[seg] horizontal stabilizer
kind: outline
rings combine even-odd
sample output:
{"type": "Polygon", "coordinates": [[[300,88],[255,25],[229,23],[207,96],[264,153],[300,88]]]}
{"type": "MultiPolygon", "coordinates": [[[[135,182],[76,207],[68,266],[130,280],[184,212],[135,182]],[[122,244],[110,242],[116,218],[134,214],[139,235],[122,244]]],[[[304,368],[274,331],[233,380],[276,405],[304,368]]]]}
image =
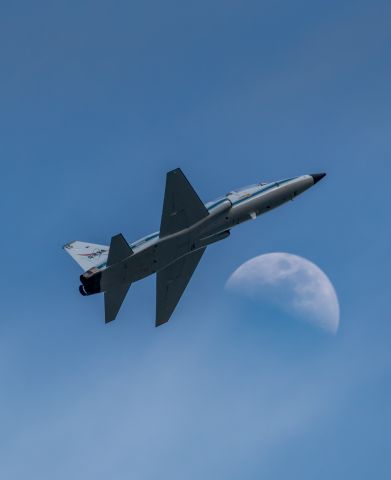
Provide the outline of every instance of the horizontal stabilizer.
{"type": "Polygon", "coordinates": [[[118,285],[104,293],[105,313],[105,323],[109,323],[115,319],[130,287],[130,283],[126,285],[118,285]]]}
{"type": "Polygon", "coordinates": [[[133,251],[125,239],[122,234],[118,234],[113,236],[111,240],[110,248],[107,261],[107,267],[120,262],[133,254],[133,251]]]}
{"type": "Polygon", "coordinates": [[[64,245],[64,249],[79,265],[85,272],[93,267],[100,268],[105,267],[108,256],[109,250],[109,246],[78,241],[74,241],[64,245]]]}

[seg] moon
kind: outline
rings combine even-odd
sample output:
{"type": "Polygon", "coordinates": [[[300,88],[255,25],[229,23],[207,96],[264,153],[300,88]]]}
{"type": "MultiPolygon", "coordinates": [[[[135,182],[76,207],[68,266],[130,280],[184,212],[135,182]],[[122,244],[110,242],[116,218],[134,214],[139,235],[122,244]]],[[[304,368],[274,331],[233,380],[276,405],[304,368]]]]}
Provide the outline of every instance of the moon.
{"type": "Polygon", "coordinates": [[[226,284],[226,289],[256,300],[271,303],[281,309],[329,333],[336,334],[338,330],[340,318],[340,311],[338,299],[334,286],[328,277],[317,265],[302,257],[288,253],[276,252],[261,255],[248,260],[233,272],[226,284]]]}

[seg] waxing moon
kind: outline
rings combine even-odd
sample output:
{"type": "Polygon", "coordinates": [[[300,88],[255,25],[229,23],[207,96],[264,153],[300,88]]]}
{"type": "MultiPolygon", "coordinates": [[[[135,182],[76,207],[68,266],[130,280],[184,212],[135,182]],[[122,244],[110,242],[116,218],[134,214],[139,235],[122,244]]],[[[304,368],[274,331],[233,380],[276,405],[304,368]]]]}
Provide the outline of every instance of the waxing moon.
{"type": "Polygon", "coordinates": [[[259,301],[271,303],[296,317],[306,321],[330,333],[336,334],[339,326],[340,312],[337,295],[334,287],[327,275],[316,265],[310,261],[297,255],[279,252],[261,255],[253,258],[244,263],[232,273],[226,284],[226,289],[243,295],[259,301]]]}

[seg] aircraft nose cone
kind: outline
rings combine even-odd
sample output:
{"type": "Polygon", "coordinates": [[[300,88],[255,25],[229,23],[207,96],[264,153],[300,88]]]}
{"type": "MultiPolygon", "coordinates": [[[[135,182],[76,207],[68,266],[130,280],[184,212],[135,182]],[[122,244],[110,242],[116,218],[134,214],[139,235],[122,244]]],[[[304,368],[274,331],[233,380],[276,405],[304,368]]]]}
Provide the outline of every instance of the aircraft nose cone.
{"type": "Polygon", "coordinates": [[[326,173],[314,173],[316,174],[311,174],[312,178],[313,178],[314,184],[315,184],[321,180],[322,178],[326,176],[326,173]]]}

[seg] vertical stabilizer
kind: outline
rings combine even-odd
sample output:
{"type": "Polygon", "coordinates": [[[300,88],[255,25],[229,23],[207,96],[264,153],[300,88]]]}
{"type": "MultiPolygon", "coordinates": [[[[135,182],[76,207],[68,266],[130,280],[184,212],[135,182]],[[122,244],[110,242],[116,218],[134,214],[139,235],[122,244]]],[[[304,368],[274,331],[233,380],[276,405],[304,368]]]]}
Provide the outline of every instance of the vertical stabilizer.
{"type": "Polygon", "coordinates": [[[68,243],[63,247],[66,252],[75,260],[85,272],[93,267],[100,269],[105,267],[109,252],[109,247],[105,245],[96,244],[78,241],[74,241],[68,243]]]}

